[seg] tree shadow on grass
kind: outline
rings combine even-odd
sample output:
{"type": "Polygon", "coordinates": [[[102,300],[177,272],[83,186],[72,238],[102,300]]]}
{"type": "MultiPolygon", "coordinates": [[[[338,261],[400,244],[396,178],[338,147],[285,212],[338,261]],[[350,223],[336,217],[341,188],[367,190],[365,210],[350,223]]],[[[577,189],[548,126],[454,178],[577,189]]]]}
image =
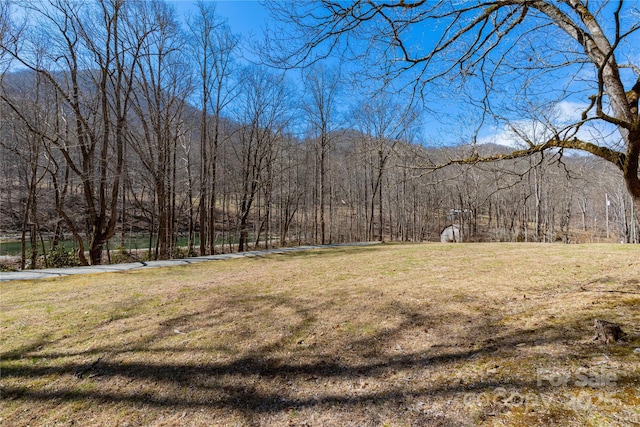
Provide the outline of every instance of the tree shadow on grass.
{"type": "MultiPolygon", "coordinates": [[[[387,327],[365,333],[355,332],[334,333],[339,345],[326,341],[307,347],[301,347],[305,337],[317,332],[327,305],[280,296],[244,296],[224,303],[242,305],[248,311],[260,307],[264,310],[287,310],[295,320],[282,336],[217,362],[188,362],[172,360],[171,354],[219,352],[219,348],[202,346],[157,345],[175,334],[176,328],[196,323],[213,331],[220,326],[219,314],[198,310],[160,321],[153,332],[117,345],[108,345],[81,350],[54,351],[62,342],[51,342],[45,334],[30,344],[1,354],[3,379],[12,383],[2,387],[2,398],[36,403],[47,401],[106,403],[177,409],[207,408],[238,412],[249,422],[261,416],[285,411],[311,409],[391,407],[403,412],[417,401],[449,400],[505,388],[521,390],[551,391],[552,383],[541,381],[533,364],[527,372],[505,373],[498,376],[488,371],[482,372],[487,360],[517,359],[520,349],[555,344],[566,351],[561,357],[577,361],[590,359],[590,351],[586,347],[577,348],[566,341],[584,339],[584,326],[592,321],[587,312],[562,326],[547,324],[527,329],[511,330],[499,324],[498,317],[463,312],[452,313],[445,319],[438,312],[430,313],[422,307],[395,302],[383,308],[394,322],[387,327]],[[417,350],[395,350],[399,343],[410,344],[412,334],[421,339],[420,331],[446,332],[442,322],[456,322],[458,335],[449,339],[445,336],[417,350]],[[474,378],[401,381],[400,377],[421,378],[443,371],[453,373],[479,361],[474,378]],[[43,378],[68,378],[61,387],[34,387],[29,384],[43,378]],[[148,362],[127,358],[131,354],[156,354],[168,356],[148,362]],[[100,387],[122,378],[136,387],[100,387]],[[379,385],[377,389],[359,389],[353,385],[359,382],[379,385]],[[93,381],[97,386],[90,388],[79,387],[85,381],[93,381]],[[39,364],[23,362],[24,358],[39,359],[39,364]]],[[[626,384],[639,384],[638,375],[621,378],[626,384]]],[[[554,360],[548,359],[540,364],[553,367],[554,360]]],[[[185,327],[185,337],[191,331],[185,327]]]]}

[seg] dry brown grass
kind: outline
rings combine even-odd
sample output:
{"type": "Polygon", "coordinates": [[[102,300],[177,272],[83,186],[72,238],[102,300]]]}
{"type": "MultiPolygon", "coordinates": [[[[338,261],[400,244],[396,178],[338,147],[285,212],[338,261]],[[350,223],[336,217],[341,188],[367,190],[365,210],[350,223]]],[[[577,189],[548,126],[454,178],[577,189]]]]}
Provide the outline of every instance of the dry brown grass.
{"type": "Polygon", "coordinates": [[[632,350],[640,346],[640,251],[633,245],[421,244],[330,249],[206,263],[184,267],[1,284],[1,395],[0,424],[4,426],[53,425],[116,426],[232,425],[303,426],[614,425],[640,425],[640,355],[632,350]],[[629,335],[628,342],[606,346],[592,343],[594,317],[618,322],[629,335]]]}

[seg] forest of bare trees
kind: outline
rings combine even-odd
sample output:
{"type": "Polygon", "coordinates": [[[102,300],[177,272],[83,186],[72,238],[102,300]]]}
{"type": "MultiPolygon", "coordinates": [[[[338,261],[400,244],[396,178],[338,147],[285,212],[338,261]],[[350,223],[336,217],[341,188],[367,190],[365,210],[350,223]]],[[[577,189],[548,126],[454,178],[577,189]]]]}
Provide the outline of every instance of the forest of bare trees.
{"type": "Polygon", "coordinates": [[[450,159],[492,158],[512,150],[493,143],[446,145],[424,138],[421,130],[430,120],[417,106],[381,90],[374,96],[357,95],[352,83],[336,68],[315,64],[299,73],[287,73],[241,60],[240,39],[215,12],[215,3],[198,3],[196,13],[185,18],[164,1],[103,0],[94,2],[49,1],[45,2],[0,2],[0,235],[19,241],[19,268],[112,262],[140,259],[163,259],[276,246],[377,240],[390,241],[439,241],[441,231],[452,223],[460,225],[465,241],[592,242],[638,242],[633,204],[620,168],[599,156],[561,149],[536,151],[497,162],[454,162],[450,159]],[[442,168],[425,168],[425,164],[449,164],[442,168]]]}

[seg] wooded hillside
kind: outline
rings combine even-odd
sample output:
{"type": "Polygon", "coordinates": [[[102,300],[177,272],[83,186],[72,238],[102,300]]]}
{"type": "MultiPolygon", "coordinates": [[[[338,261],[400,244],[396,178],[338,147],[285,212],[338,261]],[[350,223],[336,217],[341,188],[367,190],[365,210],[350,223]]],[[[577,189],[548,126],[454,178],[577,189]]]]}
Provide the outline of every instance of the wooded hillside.
{"type": "MultiPolygon", "coordinates": [[[[2,67],[0,106],[0,234],[16,236],[22,243],[21,267],[53,265],[52,257],[41,257],[68,239],[75,241],[73,255],[64,262],[85,264],[105,262],[106,247],[117,248],[119,261],[141,257],[160,259],[235,250],[269,246],[373,240],[422,241],[439,239],[444,226],[460,224],[466,241],[529,241],[554,242],[637,241],[630,200],[619,171],[599,158],[558,150],[498,163],[456,165],[429,171],[423,165],[473,153],[468,145],[442,146],[421,136],[420,127],[427,126],[420,114],[392,98],[364,98],[345,104],[349,88],[336,72],[319,66],[300,74],[299,80],[256,65],[243,65],[238,56],[238,39],[206,3],[184,26],[175,11],[162,2],[119,2],[77,3],[59,1],[40,9],[24,4],[31,17],[22,27],[9,19],[9,7],[3,2],[2,67]],[[149,250],[143,255],[131,251],[135,248],[149,250]]],[[[497,145],[482,145],[472,148],[485,156],[511,150],[497,145]]]]}

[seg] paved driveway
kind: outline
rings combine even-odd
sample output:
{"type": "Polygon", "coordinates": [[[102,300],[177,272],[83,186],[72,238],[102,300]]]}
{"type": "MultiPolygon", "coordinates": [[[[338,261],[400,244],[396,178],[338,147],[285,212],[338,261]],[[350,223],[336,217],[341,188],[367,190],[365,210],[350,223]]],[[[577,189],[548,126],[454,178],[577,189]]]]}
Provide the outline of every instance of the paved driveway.
{"type": "Polygon", "coordinates": [[[379,242],[359,242],[355,243],[350,243],[326,245],[305,246],[252,251],[245,252],[205,256],[181,259],[129,263],[106,265],[64,268],[41,269],[35,270],[25,270],[17,272],[0,272],[0,282],[16,280],[31,280],[82,274],[89,274],[124,271],[151,268],[187,265],[203,262],[237,258],[262,256],[268,254],[284,254],[288,252],[297,252],[306,250],[330,248],[349,246],[366,246],[381,243],[379,242]]]}

